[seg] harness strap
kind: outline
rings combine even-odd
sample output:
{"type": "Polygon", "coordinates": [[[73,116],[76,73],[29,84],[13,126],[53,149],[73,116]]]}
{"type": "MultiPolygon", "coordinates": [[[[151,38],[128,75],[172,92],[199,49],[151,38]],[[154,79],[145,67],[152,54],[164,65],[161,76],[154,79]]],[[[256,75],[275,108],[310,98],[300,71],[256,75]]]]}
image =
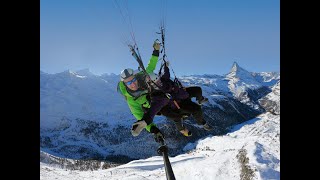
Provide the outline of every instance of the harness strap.
{"type": "MultiPolygon", "coordinates": [[[[167,93],[166,94],[167,98],[171,100],[172,100],[172,98],[171,94],[167,93]]],[[[173,100],[174,103],[179,110],[180,108],[180,107],[176,101],[177,100],[173,100]]]]}

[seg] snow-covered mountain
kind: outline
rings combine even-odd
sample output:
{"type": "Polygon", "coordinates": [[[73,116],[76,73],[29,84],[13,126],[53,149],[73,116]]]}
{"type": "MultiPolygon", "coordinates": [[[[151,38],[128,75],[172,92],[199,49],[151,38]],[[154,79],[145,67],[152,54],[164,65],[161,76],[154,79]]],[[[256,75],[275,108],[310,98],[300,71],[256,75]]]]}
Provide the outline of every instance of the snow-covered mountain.
{"type": "MultiPolygon", "coordinates": [[[[159,145],[153,139],[151,135],[144,131],[137,137],[131,137],[130,130],[131,125],[135,120],[122,96],[116,91],[116,87],[119,80],[119,76],[114,74],[105,74],[98,76],[91,73],[87,68],[76,72],[70,71],[54,74],[50,74],[40,71],[40,148],[44,153],[48,153],[60,158],[101,160],[105,159],[111,162],[121,163],[125,163],[135,159],[147,158],[158,154],[155,150],[149,150],[159,145]]],[[[226,133],[232,125],[239,124],[255,117],[265,110],[262,106],[257,105],[258,100],[267,92],[262,93],[258,90],[264,88],[271,92],[271,87],[278,81],[271,81],[280,78],[280,73],[256,73],[253,75],[242,68],[234,65],[230,73],[226,76],[212,75],[202,75],[184,76],[179,78],[185,86],[194,85],[202,86],[203,94],[209,98],[209,102],[203,106],[205,119],[216,128],[211,132],[207,132],[196,125],[192,118],[185,121],[185,125],[193,132],[193,136],[189,138],[182,136],[176,129],[172,122],[161,116],[157,116],[154,121],[163,132],[167,135],[166,139],[169,147],[169,155],[174,156],[183,153],[183,149],[188,143],[196,141],[209,135],[222,135],[226,133]],[[235,93],[236,91],[231,87],[236,87],[247,93],[247,98],[245,102],[241,95],[235,93]],[[263,78],[265,74],[267,77],[263,78]]]]}
{"type": "Polygon", "coordinates": [[[40,151],[40,162],[49,166],[58,168],[62,169],[75,170],[87,171],[88,170],[107,169],[107,168],[119,166],[121,164],[112,163],[103,161],[95,160],[79,160],[75,159],[61,158],[42,151],[40,151]]]}
{"type": "MultiPolygon", "coordinates": [[[[192,143],[188,143],[183,149],[184,153],[170,158],[171,165],[176,179],[182,179],[209,180],[213,179],[218,180],[238,180],[240,179],[263,180],[269,179],[280,180],[280,115],[275,115],[268,112],[260,115],[255,118],[233,127],[227,134],[219,136],[209,136],[192,143]]],[[[115,167],[105,167],[98,163],[91,166],[97,168],[94,170],[75,170],[65,169],[40,162],[40,179],[45,180],[61,180],[66,179],[70,180],[89,179],[95,180],[110,179],[129,179],[134,180],[147,179],[151,180],[156,179],[166,179],[166,175],[163,160],[161,156],[154,156],[146,159],[135,160],[123,165],[115,167]]],[[[152,150],[156,150],[157,146],[154,146],[152,150]]],[[[85,165],[78,165],[82,167],[85,165]]]]}
{"type": "Polygon", "coordinates": [[[280,80],[280,74],[274,72],[270,73],[252,73],[242,68],[235,62],[234,63],[230,71],[226,76],[227,81],[228,79],[228,85],[229,89],[235,97],[243,103],[247,104],[255,109],[259,109],[261,108],[259,103],[258,100],[259,99],[267,94],[271,91],[269,87],[273,85],[278,81],[271,81],[279,78],[280,80]]]}
{"type": "Polygon", "coordinates": [[[229,81],[229,87],[232,92],[237,96],[239,96],[240,92],[241,92],[246,89],[244,88],[256,89],[261,87],[262,85],[255,79],[256,78],[252,75],[253,74],[242,68],[235,62],[234,63],[230,72],[226,75],[226,79],[230,80],[229,81]]]}
{"type": "Polygon", "coordinates": [[[269,86],[268,87],[272,86],[277,83],[280,79],[280,73],[276,72],[263,72],[259,73],[255,72],[252,72],[252,76],[254,76],[256,80],[260,83],[265,86],[269,86]]]}
{"type": "Polygon", "coordinates": [[[62,128],[70,125],[68,120],[78,118],[97,121],[98,122],[104,122],[109,119],[109,124],[119,124],[121,120],[125,117],[129,117],[131,114],[128,108],[125,108],[127,102],[121,100],[122,96],[116,92],[117,81],[120,77],[114,74],[99,76],[93,74],[87,69],[86,69],[75,72],[69,71],[65,71],[61,73],[53,74],[47,74],[40,71],[40,125],[42,129],[49,128],[62,128]]]}
{"type": "Polygon", "coordinates": [[[266,96],[260,99],[259,102],[264,108],[265,110],[274,114],[280,115],[280,79],[277,84],[272,87],[272,92],[270,93],[266,96]]]}

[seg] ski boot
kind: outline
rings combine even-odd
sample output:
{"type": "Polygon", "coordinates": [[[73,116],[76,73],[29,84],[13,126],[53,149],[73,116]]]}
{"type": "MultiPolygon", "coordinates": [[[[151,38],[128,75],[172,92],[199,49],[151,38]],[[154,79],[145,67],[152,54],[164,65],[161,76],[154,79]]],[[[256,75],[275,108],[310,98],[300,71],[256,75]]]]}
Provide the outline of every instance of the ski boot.
{"type": "Polygon", "coordinates": [[[185,128],[185,129],[180,131],[180,134],[181,132],[184,136],[188,137],[192,136],[191,130],[190,132],[189,130],[185,128]]]}
{"type": "Polygon", "coordinates": [[[198,100],[199,105],[201,105],[209,100],[208,99],[208,98],[202,96],[202,98],[198,100]]]}

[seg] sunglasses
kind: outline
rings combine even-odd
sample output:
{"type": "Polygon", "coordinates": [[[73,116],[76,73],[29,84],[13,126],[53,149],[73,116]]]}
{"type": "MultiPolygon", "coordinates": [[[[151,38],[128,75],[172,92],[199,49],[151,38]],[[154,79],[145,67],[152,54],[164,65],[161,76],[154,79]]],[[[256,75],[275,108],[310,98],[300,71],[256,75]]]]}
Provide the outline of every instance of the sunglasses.
{"type": "Polygon", "coordinates": [[[129,86],[130,85],[136,81],[137,80],[136,77],[131,80],[127,82],[124,83],[129,86]]]}

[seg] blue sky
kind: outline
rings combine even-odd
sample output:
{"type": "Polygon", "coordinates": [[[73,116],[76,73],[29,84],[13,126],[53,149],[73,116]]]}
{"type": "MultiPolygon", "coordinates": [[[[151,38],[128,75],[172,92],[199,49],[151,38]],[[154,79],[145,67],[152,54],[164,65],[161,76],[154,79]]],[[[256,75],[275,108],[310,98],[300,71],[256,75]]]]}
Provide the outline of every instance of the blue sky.
{"type": "Polygon", "coordinates": [[[131,55],[129,49],[125,43],[127,41],[132,42],[130,32],[134,33],[144,65],[146,65],[152,53],[152,43],[156,39],[161,37],[157,34],[162,18],[166,23],[166,53],[172,67],[177,76],[197,74],[215,74],[222,75],[229,72],[234,61],[247,70],[254,72],[261,72],[280,71],[280,0],[274,0],[157,0],[40,0],[40,70],[49,73],[58,73],[69,69],[73,71],[88,68],[95,74],[112,73],[118,74],[126,67],[137,68],[138,64],[131,55]],[[131,19],[132,30],[129,25],[129,19],[122,17],[116,3],[121,6],[122,13],[128,12],[124,5],[127,5],[131,19]]]}

